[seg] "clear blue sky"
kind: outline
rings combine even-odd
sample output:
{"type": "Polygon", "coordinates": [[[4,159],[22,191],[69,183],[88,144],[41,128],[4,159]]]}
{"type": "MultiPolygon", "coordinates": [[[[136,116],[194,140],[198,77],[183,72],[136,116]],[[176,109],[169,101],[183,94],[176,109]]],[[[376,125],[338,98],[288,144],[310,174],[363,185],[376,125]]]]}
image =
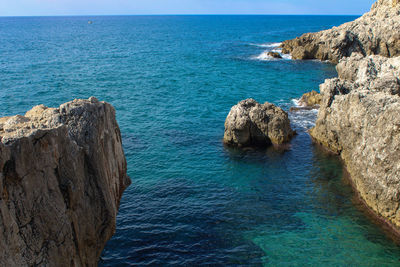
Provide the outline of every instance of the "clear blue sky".
{"type": "Polygon", "coordinates": [[[103,15],[166,14],[352,14],[356,15],[361,14],[369,10],[374,0],[284,0],[280,1],[264,0],[0,0],[0,16],[26,16],[49,15],[103,15]]]}

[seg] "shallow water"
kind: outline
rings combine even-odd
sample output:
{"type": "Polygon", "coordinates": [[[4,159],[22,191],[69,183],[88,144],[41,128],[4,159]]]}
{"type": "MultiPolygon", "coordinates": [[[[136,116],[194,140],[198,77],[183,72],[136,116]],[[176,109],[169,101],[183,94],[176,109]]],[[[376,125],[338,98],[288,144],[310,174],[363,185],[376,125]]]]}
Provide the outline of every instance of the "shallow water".
{"type": "Polygon", "coordinates": [[[116,234],[108,243],[102,255],[101,266],[144,265],[201,265],[302,266],[307,265],[344,266],[399,266],[400,249],[353,204],[351,187],[343,181],[342,165],[337,158],[326,154],[313,145],[305,130],[312,126],[316,114],[312,112],[291,114],[293,126],[299,133],[293,140],[288,151],[264,150],[238,150],[224,147],[222,141],[225,118],[230,108],[240,100],[251,97],[261,102],[270,101],[288,110],[295,99],[305,92],[318,88],[325,78],[334,77],[336,73],[332,65],[315,61],[274,60],[259,56],[267,50],[276,49],[275,43],[308,32],[329,28],[355,18],[347,16],[119,16],[113,17],[86,17],[0,18],[0,116],[23,113],[34,105],[43,103],[49,106],[55,106],[78,97],[87,98],[93,95],[114,105],[120,125],[132,183],[123,196],[118,217],[116,234]]]}

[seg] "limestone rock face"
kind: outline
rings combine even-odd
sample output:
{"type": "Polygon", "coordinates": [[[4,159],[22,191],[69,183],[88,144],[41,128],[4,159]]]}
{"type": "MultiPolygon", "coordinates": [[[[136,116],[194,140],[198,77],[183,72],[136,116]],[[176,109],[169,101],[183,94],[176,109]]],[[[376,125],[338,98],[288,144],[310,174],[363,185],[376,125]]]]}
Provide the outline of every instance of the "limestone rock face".
{"type": "Polygon", "coordinates": [[[88,100],[76,100],[62,105],[58,108],[48,108],[42,105],[34,107],[23,116],[15,116],[0,119],[0,266],[96,266],[101,252],[106,242],[114,233],[117,213],[120,199],[124,190],[130,183],[118,125],[115,118],[115,111],[113,107],[92,97],[88,100]]]}
{"type": "Polygon", "coordinates": [[[400,57],[392,58],[387,58],[380,56],[371,56],[363,58],[361,54],[356,54],[351,57],[342,60],[337,66],[339,78],[330,79],[320,86],[322,101],[315,127],[309,132],[315,141],[325,146],[340,155],[345,163],[356,188],[362,198],[370,208],[396,228],[400,230],[400,115],[400,99],[399,95],[400,89],[400,57]]]}
{"type": "Polygon", "coordinates": [[[290,122],[287,113],[280,108],[267,102],[263,104],[260,104],[253,99],[246,99],[233,106],[225,121],[225,126],[224,143],[241,147],[244,146],[265,146],[273,144],[277,144],[278,145],[289,141],[294,133],[290,126],[290,122]]]}
{"type": "Polygon", "coordinates": [[[282,52],[286,54],[290,53],[293,59],[313,59],[328,60],[334,63],[338,63],[341,58],[350,56],[355,52],[360,53],[365,56],[370,55],[381,55],[387,57],[400,56],[400,4],[398,0],[379,0],[372,6],[371,11],[356,20],[331,29],[315,33],[307,33],[298,38],[286,41],[282,43],[282,52]]]}

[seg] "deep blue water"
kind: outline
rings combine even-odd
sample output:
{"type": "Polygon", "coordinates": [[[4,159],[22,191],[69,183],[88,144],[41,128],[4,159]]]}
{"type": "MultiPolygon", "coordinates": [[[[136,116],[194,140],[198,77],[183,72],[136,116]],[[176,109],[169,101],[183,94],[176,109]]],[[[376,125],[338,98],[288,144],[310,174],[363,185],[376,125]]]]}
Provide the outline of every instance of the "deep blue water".
{"type": "Polygon", "coordinates": [[[289,110],[292,100],[317,87],[325,78],[334,77],[336,73],[332,65],[316,61],[260,60],[255,59],[271,44],[295,37],[305,32],[322,30],[355,19],[348,16],[115,16],[111,17],[48,17],[0,18],[0,116],[22,114],[36,104],[55,106],[75,98],[87,98],[93,95],[114,105],[121,130],[132,183],[123,196],[118,217],[116,234],[108,243],[102,255],[101,266],[167,266],[227,265],[258,266],[394,266],[400,264],[400,249],[356,207],[350,186],[344,181],[341,164],[336,157],[328,155],[312,144],[305,130],[311,126],[316,113],[291,114],[292,121],[299,134],[294,138],[288,151],[264,150],[237,150],[224,147],[222,141],[225,118],[231,107],[241,100],[251,97],[261,102],[269,101],[289,110]]]}

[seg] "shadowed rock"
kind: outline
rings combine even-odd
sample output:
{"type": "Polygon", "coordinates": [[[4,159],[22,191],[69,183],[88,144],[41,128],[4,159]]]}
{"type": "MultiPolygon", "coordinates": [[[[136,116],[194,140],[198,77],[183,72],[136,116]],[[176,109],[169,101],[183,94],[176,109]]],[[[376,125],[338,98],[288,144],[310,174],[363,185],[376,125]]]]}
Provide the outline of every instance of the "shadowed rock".
{"type": "Polygon", "coordinates": [[[121,196],[126,187],[131,183],[127,173],[127,165],[122,147],[120,131],[115,118],[115,111],[113,107],[92,97],[88,100],[75,100],[62,105],[58,108],[48,108],[42,105],[34,107],[23,116],[19,115],[0,119],[0,266],[96,266],[105,244],[114,233],[117,213],[121,196]]]}
{"type": "Polygon", "coordinates": [[[246,99],[233,106],[225,121],[225,126],[224,143],[231,145],[242,147],[245,146],[267,146],[273,144],[279,145],[289,141],[294,133],[290,126],[290,122],[287,113],[280,108],[267,102],[263,104],[260,104],[253,99],[246,99]]]}

